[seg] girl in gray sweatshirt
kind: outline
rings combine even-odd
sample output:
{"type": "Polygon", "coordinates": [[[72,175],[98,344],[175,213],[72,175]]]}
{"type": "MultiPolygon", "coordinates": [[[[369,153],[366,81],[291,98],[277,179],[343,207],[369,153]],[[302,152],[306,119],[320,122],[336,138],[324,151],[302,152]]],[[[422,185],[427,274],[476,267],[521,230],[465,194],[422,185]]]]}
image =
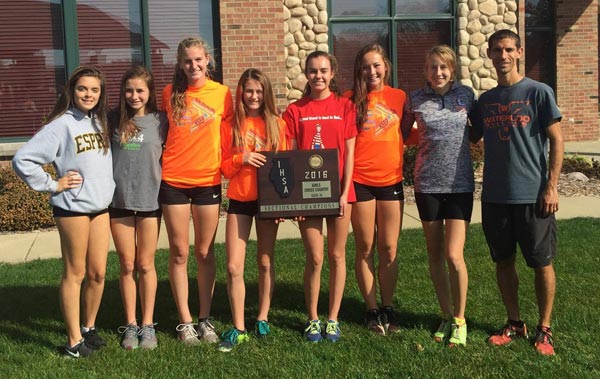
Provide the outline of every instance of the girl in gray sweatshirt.
{"type": "Polygon", "coordinates": [[[104,75],[95,68],[82,66],[77,68],[70,76],[65,90],[57,102],[44,127],[15,154],[12,163],[14,170],[33,190],[51,193],[50,200],[60,237],[64,271],[60,287],[60,300],[67,333],[65,355],[76,358],[88,356],[106,343],[98,334],[94,326],[103,293],[110,234],[107,208],[111,201],[115,185],[113,180],[112,163],[106,112],[107,106],[104,75]],[[57,173],[56,179],[44,171],[42,165],[52,163],[57,173]],[[80,297],[83,304],[83,316],[80,324],[80,297]]]}

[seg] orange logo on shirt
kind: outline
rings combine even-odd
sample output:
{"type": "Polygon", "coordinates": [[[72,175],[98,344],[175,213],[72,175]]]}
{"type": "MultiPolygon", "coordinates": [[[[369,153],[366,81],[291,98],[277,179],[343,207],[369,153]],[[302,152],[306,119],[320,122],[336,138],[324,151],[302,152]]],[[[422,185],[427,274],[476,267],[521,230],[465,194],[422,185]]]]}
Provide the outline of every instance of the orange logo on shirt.
{"type": "Polygon", "coordinates": [[[210,124],[215,118],[216,111],[211,108],[199,100],[197,99],[192,99],[187,109],[185,114],[180,121],[180,126],[186,126],[190,128],[190,133],[194,133],[196,131],[204,125],[210,124]]]}
{"type": "Polygon", "coordinates": [[[364,129],[368,130],[375,127],[374,135],[378,135],[384,132],[389,129],[393,125],[399,125],[399,118],[397,114],[392,110],[388,108],[384,105],[378,102],[373,109],[369,111],[367,115],[367,119],[364,125],[364,129]]]}

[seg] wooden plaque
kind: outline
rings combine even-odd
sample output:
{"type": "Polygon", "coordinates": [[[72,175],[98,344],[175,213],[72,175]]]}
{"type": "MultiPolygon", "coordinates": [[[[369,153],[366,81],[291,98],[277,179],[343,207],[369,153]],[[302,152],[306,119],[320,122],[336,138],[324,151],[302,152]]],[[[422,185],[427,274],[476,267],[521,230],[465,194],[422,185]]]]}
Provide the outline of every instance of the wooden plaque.
{"type": "Polygon", "coordinates": [[[295,216],[331,216],[339,214],[340,179],[338,161],[338,154],[336,149],[319,149],[317,150],[293,150],[277,152],[260,152],[267,157],[266,164],[258,169],[258,205],[260,218],[291,218],[295,216]]]}

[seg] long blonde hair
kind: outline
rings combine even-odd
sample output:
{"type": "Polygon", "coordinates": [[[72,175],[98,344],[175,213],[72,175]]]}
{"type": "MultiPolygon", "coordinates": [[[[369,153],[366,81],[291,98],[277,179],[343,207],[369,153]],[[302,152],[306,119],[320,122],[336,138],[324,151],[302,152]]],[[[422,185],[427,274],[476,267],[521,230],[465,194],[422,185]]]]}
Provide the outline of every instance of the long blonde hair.
{"type": "Polygon", "coordinates": [[[353,101],[356,107],[356,124],[359,130],[361,131],[367,116],[368,106],[368,89],[363,71],[363,62],[365,55],[371,52],[379,54],[382,58],[385,66],[386,72],[383,78],[384,85],[389,85],[391,73],[391,64],[382,46],[376,43],[372,43],[365,46],[357,52],[354,63],[353,76],[352,101],[353,101]]]}
{"type": "Polygon", "coordinates": [[[181,41],[178,46],[177,53],[177,62],[174,71],[172,82],[172,92],[170,101],[172,108],[173,116],[174,120],[179,120],[184,114],[186,110],[185,93],[188,87],[187,78],[183,69],[181,63],[185,56],[187,48],[194,47],[199,47],[203,49],[209,61],[206,73],[208,79],[211,79],[211,73],[209,69],[210,65],[214,66],[214,61],[211,55],[209,54],[210,50],[206,41],[200,38],[190,37],[181,41]]]}
{"type": "Polygon", "coordinates": [[[236,104],[234,116],[234,121],[232,126],[233,132],[233,147],[238,149],[244,146],[244,142],[241,130],[247,116],[246,106],[243,102],[243,96],[244,88],[248,80],[253,79],[261,84],[263,91],[263,103],[260,110],[261,116],[265,122],[267,139],[266,144],[266,149],[270,151],[277,151],[279,147],[280,133],[277,112],[274,95],[272,88],[271,82],[266,74],[255,68],[251,68],[244,71],[239,80],[236,91],[236,104]]]}
{"type": "Polygon", "coordinates": [[[46,124],[60,117],[70,108],[76,107],[74,99],[75,88],[79,80],[83,77],[92,77],[97,78],[100,82],[100,93],[98,102],[92,110],[90,115],[93,125],[100,130],[103,142],[103,150],[106,155],[110,146],[110,132],[107,120],[108,104],[107,106],[106,82],[103,74],[97,68],[89,66],[78,66],[70,76],[64,89],[56,103],[53,109],[47,117],[46,124]]]}

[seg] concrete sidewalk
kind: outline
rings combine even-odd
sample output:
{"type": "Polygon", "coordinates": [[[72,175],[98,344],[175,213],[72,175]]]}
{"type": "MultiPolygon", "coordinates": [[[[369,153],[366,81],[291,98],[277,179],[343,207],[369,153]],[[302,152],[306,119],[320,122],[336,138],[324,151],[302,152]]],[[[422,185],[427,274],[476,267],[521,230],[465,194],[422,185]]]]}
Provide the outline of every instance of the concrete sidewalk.
{"type": "MultiPolygon", "coordinates": [[[[25,233],[6,234],[0,235],[0,262],[11,263],[20,263],[38,259],[57,258],[61,257],[59,236],[56,230],[40,231],[25,233]]],[[[560,197],[560,209],[557,215],[557,219],[568,219],[578,217],[600,217],[600,198],[584,196],[580,197],[560,197]]],[[[415,204],[406,204],[404,212],[403,229],[412,229],[421,227],[416,206],[415,204]]],[[[277,239],[290,239],[301,238],[297,223],[289,220],[280,225],[277,239]]],[[[225,238],[225,219],[220,219],[216,237],[216,243],[223,243],[225,238]]],[[[157,248],[168,248],[168,240],[166,230],[163,222],[157,248]]],[[[475,201],[474,206],[472,223],[481,223],[481,205],[479,201],[475,201]]],[[[190,221],[190,240],[193,244],[193,231],[192,224],[190,221]]],[[[256,239],[254,229],[251,234],[251,239],[256,239]]],[[[114,246],[111,240],[110,250],[114,250],[114,246]]]]}

